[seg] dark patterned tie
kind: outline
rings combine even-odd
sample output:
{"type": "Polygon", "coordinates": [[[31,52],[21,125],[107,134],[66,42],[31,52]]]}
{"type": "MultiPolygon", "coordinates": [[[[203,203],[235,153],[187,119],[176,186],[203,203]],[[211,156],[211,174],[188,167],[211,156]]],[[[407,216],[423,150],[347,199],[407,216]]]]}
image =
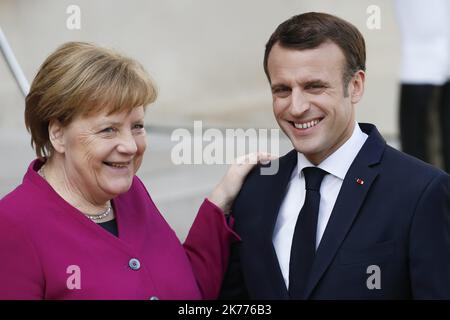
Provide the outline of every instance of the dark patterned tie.
{"type": "Polygon", "coordinates": [[[305,180],[305,186],[306,192],[304,204],[297,219],[291,249],[289,269],[289,293],[292,299],[301,299],[303,295],[314,258],[316,249],[316,233],[320,200],[320,186],[323,179],[327,172],[317,167],[308,167],[303,169],[305,180]]]}

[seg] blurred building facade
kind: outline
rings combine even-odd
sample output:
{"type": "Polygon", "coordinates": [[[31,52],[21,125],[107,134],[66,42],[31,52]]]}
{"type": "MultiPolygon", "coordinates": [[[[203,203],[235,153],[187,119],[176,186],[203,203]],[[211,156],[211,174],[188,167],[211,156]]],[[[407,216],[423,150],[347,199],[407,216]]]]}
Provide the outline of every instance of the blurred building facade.
{"type": "MultiPolygon", "coordinates": [[[[397,134],[396,101],[396,90],[399,56],[398,32],[394,19],[393,4],[388,0],[367,1],[363,0],[324,0],[294,1],[288,0],[272,1],[266,0],[226,1],[212,0],[133,0],[129,1],[113,0],[42,0],[38,1],[22,0],[0,0],[0,24],[30,82],[46,56],[65,41],[88,41],[115,48],[139,60],[151,74],[158,85],[160,93],[158,100],[148,113],[148,124],[168,127],[192,126],[192,120],[202,120],[210,126],[247,127],[276,127],[271,110],[271,97],[262,67],[262,61],[265,42],[277,25],[292,15],[308,11],[322,11],[335,14],[354,23],[365,36],[367,44],[367,84],[365,96],[358,108],[358,120],[375,122],[384,134],[393,135],[397,134]],[[65,12],[70,5],[77,5],[81,12],[80,29],[68,30],[66,23],[71,14],[65,12]],[[380,29],[369,29],[366,24],[371,15],[367,10],[372,4],[380,8],[380,29]]],[[[4,62],[0,58],[0,127],[23,127],[23,99],[4,62]]]]}
{"type": "MultiPolygon", "coordinates": [[[[262,66],[265,43],[278,24],[292,16],[306,11],[321,11],[337,15],[355,24],[365,36],[367,48],[367,78],[365,95],[357,108],[357,121],[375,123],[386,137],[397,137],[397,98],[400,51],[398,31],[395,22],[393,3],[389,0],[304,0],[244,0],[132,0],[128,1],[112,0],[0,0],[0,25],[27,77],[31,82],[41,63],[55,48],[67,41],[88,41],[113,48],[140,61],[152,76],[159,87],[158,101],[147,110],[146,123],[150,128],[148,152],[140,174],[158,205],[180,236],[184,237],[200,202],[224,172],[225,167],[191,166],[174,166],[170,161],[170,140],[166,134],[179,127],[193,128],[193,121],[202,120],[204,127],[233,128],[277,128],[272,112],[270,91],[262,66]],[[71,29],[66,26],[71,14],[66,11],[71,4],[80,7],[80,29],[71,29]],[[379,29],[370,27],[377,12],[368,10],[374,6],[379,9],[379,29]]],[[[0,198],[19,183],[26,167],[33,157],[23,122],[24,99],[4,60],[0,57],[0,147],[4,155],[0,169],[0,198]]],[[[289,142],[283,139],[281,151],[290,149],[289,142]]]]}

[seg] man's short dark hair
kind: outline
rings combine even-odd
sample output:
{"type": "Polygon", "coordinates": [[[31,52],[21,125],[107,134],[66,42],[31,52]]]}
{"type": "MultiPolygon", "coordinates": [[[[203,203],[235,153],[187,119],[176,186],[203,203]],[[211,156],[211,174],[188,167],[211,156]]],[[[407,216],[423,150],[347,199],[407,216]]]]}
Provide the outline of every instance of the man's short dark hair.
{"type": "Polygon", "coordinates": [[[351,78],[357,71],[361,70],[365,71],[365,62],[366,58],[365,43],[363,36],[355,26],[345,20],[329,14],[313,12],[310,12],[294,16],[281,24],[277,28],[271,36],[266,45],[264,60],[264,70],[270,83],[271,79],[268,70],[268,57],[273,46],[278,43],[281,47],[301,50],[308,49],[313,49],[328,41],[332,42],[339,46],[345,56],[346,62],[343,72],[343,80],[345,92],[351,78]]]}

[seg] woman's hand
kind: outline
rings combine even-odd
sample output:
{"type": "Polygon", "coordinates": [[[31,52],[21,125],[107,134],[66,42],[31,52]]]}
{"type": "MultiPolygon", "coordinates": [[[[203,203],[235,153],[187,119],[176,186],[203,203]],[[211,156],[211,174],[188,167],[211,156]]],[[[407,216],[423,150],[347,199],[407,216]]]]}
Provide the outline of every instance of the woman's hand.
{"type": "Polygon", "coordinates": [[[253,153],[241,157],[236,160],[227,171],[225,175],[207,199],[223,210],[226,215],[230,213],[231,208],[234,201],[241,188],[246,176],[257,163],[266,164],[277,158],[267,153],[253,153]]]}

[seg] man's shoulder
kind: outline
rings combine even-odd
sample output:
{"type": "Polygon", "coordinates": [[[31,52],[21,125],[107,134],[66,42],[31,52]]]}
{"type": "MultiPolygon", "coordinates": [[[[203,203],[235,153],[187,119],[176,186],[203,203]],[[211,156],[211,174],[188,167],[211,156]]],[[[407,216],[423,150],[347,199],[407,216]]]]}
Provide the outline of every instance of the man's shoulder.
{"type": "Polygon", "coordinates": [[[243,185],[235,202],[235,208],[241,208],[263,202],[269,202],[283,194],[291,176],[292,172],[296,165],[297,161],[297,152],[293,150],[285,155],[273,161],[267,165],[256,165],[248,175],[243,185]]]}
{"type": "Polygon", "coordinates": [[[246,182],[244,186],[250,183],[271,183],[275,180],[283,179],[286,175],[290,175],[295,166],[297,162],[297,153],[295,149],[290,151],[286,154],[282,156],[277,159],[271,161],[269,164],[265,165],[258,164],[251,170],[247,177],[246,182]]]}
{"type": "Polygon", "coordinates": [[[412,156],[402,152],[388,145],[387,144],[382,160],[381,165],[383,172],[387,172],[395,176],[404,176],[413,177],[417,179],[421,179],[428,180],[438,176],[448,176],[448,174],[440,169],[432,165],[412,156]]]}
{"type": "Polygon", "coordinates": [[[377,129],[373,124],[365,123],[360,123],[361,130],[369,136],[362,149],[366,152],[369,152],[370,156],[364,159],[372,165],[379,165],[383,174],[389,174],[397,177],[404,176],[429,179],[429,177],[442,176],[448,175],[443,171],[421,160],[400,151],[388,145],[383,138],[377,129]]]}
{"type": "Polygon", "coordinates": [[[411,200],[418,199],[424,194],[429,192],[439,194],[443,194],[450,190],[450,175],[443,171],[431,165],[391,147],[387,146],[382,159],[377,169],[379,174],[376,190],[385,196],[403,198],[407,198],[411,200]],[[387,189],[390,192],[386,193],[387,189]]]}

